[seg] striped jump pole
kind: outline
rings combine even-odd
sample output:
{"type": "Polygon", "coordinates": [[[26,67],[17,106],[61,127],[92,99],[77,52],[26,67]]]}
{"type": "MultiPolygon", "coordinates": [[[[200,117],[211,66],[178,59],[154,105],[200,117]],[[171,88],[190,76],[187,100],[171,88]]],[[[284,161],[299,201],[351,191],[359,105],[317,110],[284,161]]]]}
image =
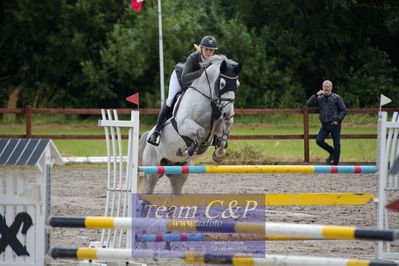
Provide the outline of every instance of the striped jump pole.
{"type": "Polygon", "coordinates": [[[245,206],[248,204],[248,200],[251,199],[261,203],[258,205],[273,206],[303,206],[307,205],[311,206],[318,205],[365,205],[376,196],[368,193],[298,193],[296,194],[264,194],[264,199],[262,194],[238,194],[230,195],[204,194],[194,195],[196,194],[184,195],[140,195],[140,200],[144,200],[151,204],[157,205],[159,206],[167,204],[167,206],[189,206],[206,207],[213,201],[223,199],[221,206],[228,206],[229,202],[233,200],[237,202],[237,206],[245,206]]]}
{"type": "Polygon", "coordinates": [[[165,234],[136,234],[135,237],[137,242],[185,242],[208,241],[262,241],[271,240],[275,241],[279,240],[283,241],[294,240],[326,240],[323,238],[314,238],[294,237],[272,236],[263,236],[259,234],[245,234],[225,233],[227,234],[219,233],[167,233],[165,234]]]}
{"type": "Polygon", "coordinates": [[[314,173],[327,174],[327,173],[334,174],[372,174],[376,173],[376,166],[342,166],[320,165],[221,165],[217,166],[143,166],[139,167],[139,172],[143,172],[145,174],[171,174],[194,173],[269,173],[314,173]]]}
{"type": "Polygon", "coordinates": [[[164,233],[169,231],[192,232],[237,233],[259,234],[267,236],[301,237],[312,238],[337,239],[355,239],[370,240],[393,241],[399,238],[399,230],[364,229],[348,226],[333,226],[305,224],[246,222],[235,222],[220,220],[173,220],[149,218],[142,218],[102,217],[49,217],[49,225],[53,227],[74,227],[98,229],[118,229],[131,230],[133,226],[135,230],[145,230],[149,228],[160,233],[164,233]]]}
{"type": "Polygon", "coordinates": [[[172,251],[139,250],[129,249],[111,249],[89,248],[78,248],[74,249],[58,248],[54,248],[49,251],[49,256],[56,258],[98,260],[127,261],[133,258],[141,257],[144,258],[150,258],[159,257],[159,255],[165,255],[164,258],[181,258],[185,263],[194,264],[217,264],[240,265],[262,265],[266,266],[275,265],[297,266],[301,265],[318,266],[367,266],[399,266],[399,264],[390,261],[376,260],[363,260],[338,258],[320,257],[291,256],[275,255],[267,255],[263,258],[259,258],[244,254],[235,256],[231,255],[222,255],[202,253],[195,253],[172,251]]]}

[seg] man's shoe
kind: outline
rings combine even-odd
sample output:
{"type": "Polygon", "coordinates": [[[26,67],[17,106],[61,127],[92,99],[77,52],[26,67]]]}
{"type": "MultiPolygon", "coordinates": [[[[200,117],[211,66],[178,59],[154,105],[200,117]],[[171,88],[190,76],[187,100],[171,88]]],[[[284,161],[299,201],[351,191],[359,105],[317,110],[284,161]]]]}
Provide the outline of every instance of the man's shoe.
{"type": "Polygon", "coordinates": [[[154,131],[151,135],[149,139],[148,138],[147,142],[155,146],[158,146],[160,143],[160,133],[158,131],[154,131]]]}
{"type": "Polygon", "coordinates": [[[326,163],[331,164],[333,161],[333,154],[329,154],[329,156],[330,157],[326,158],[326,163]]]}

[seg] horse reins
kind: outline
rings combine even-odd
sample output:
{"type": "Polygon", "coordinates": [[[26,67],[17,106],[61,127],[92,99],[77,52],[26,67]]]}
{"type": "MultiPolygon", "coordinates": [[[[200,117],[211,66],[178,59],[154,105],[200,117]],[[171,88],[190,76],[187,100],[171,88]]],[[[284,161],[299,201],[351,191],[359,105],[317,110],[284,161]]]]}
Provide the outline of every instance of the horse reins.
{"type": "MultiPolygon", "coordinates": [[[[209,100],[212,101],[216,102],[216,100],[219,104],[223,101],[227,101],[228,103],[222,106],[222,110],[227,104],[232,103],[234,103],[235,99],[233,98],[224,98],[220,97],[214,98],[212,96],[212,90],[208,76],[206,69],[204,70],[208,85],[210,96],[207,95],[197,89],[196,87],[190,86],[188,87],[193,89],[209,100]]],[[[219,76],[232,80],[234,80],[238,79],[238,76],[233,77],[229,77],[229,76],[223,74],[219,74],[219,76]]]]}

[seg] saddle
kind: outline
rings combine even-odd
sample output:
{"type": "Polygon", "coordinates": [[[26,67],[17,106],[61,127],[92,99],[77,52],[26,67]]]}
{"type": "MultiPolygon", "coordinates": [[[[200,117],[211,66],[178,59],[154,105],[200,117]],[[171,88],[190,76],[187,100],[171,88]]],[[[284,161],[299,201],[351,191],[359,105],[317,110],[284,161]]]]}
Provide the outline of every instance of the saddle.
{"type": "Polygon", "coordinates": [[[181,62],[180,62],[176,64],[175,69],[176,75],[179,83],[183,91],[184,91],[188,88],[183,86],[182,77],[181,79],[185,63],[181,62]]]}

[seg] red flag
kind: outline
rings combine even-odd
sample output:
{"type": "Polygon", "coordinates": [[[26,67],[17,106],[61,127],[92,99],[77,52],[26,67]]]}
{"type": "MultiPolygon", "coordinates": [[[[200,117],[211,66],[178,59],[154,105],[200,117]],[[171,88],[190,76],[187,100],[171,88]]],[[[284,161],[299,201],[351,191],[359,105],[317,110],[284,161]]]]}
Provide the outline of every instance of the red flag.
{"type": "Polygon", "coordinates": [[[386,208],[396,212],[399,211],[399,199],[396,200],[386,205],[386,208]]]}
{"type": "Polygon", "coordinates": [[[127,97],[126,100],[133,103],[137,105],[139,105],[139,93],[136,93],[132,95],[127,97]]]}
{"type": "Polygon", "coordinates": [[[132,8],[133,9],[138,12],[141,12],[142,2],[143,4],[144,0],[131,0],[131,4],[132,8]]]}

